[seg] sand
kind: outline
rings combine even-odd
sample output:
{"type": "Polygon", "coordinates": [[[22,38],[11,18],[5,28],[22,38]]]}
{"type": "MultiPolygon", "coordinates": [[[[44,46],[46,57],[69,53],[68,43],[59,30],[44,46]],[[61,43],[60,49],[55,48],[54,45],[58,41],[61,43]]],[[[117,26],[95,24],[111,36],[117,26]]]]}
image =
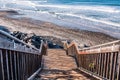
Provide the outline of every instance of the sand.
{"type": "Polygon", "coordinates": [[[34,33],[41,36],[47,36],[54,37],[60,40],[72,40],[70,41],[74,40],[75,41],[80,45],[86,44],[90,46],[94,46],[95,45],[104,43],[112,41],[117,40],[117,39],[108,35],[98,32],[87,31],[83,30],[73,29],[66,27],[61,26],[48,22],[47,22],[36,20],[29,18],[23,17],[15,18],[9,17],[15,15],[20,15],[15,11],[0,11],[0,24],[1,26],[5,26],[5,28],[9,29],[11,32],[16,31],[20,31],[26,33],[34,33]]]}

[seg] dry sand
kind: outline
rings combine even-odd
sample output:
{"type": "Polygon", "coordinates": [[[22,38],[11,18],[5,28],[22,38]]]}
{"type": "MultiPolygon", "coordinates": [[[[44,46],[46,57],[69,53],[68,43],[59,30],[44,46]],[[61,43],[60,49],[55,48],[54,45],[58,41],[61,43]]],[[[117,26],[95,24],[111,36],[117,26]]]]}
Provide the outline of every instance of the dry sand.
{"type": "Polygon", "coordinates": [[[5,26],[7,28],[11,31],[19,31],[27,33],[34,33],[38,35],[44,36],[48,36],[55,37],[59,39],[70,40],[75,40],[77,43],[82,44],[86,44],[91,46],[103,43],[113,41],[117,39],[115,38],[114,38],[108,35],[102,33],[96,32],[87,31],[75,29],[72,29],[56,25],[52,23],[46,22],[41,21],[32,19],[30,18],[20,17],[22,18],[16,18],[18,19],[7,17],[10,16],[18,14],[18,13],[14,11],[10,12],[12,11],[1,11],[0,14],[0,24],[1,26],[5,26]]]}

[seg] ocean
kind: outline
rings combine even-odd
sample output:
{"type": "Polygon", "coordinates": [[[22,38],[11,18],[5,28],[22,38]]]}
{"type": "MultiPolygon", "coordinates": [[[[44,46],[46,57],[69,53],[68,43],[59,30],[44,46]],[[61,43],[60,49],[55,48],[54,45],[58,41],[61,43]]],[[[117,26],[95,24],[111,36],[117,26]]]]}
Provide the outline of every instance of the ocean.
{"type": "Polygon", "coordinates": [[[58,25],[68,27],[77,29],[93,31],[97,32],[101,32],[109,35],[120,39],[120,0],[0,0],[0,8],[3,9],[13,9],[18,11],[20,13],[25,15],[18,16],[14,16],[15,18],[18,17],[28,17],[33,18],[39,20],[50,22],[54,23],[58,25]]]}

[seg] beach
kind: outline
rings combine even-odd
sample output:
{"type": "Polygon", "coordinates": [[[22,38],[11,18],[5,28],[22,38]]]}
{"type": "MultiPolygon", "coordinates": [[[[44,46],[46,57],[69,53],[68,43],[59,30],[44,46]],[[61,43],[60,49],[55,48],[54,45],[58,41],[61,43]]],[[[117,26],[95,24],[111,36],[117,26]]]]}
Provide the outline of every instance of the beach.
{"type": "Polygon", "coordinates": [[[97,32],[103,33],[109,35],[118,39],[120,39],[120,1],[118,0],[114,1],[110,0],[102,0],[104,1],[98,0],[73,0],[35,0],[10,0],[12,1],[4,0],[6,1],[2,0],[0,2],[0,10],[13,10],[17,11],[17,12],[22,15],[18,15],[8,16],[15,19],[17,19],[24,18],[28,20],[28,18],[35,22],[33,23],[39,22],[39,21],[52,23],[57,25],[73,29],[78,29],[83,31],[84,30],[88,31],[97,32]]]}
{"type": "Polygon", "coordinates": [[[0,25],[3,26],[9,30],[10,30],[10,32],[16,31],[20,31],[21,32],[30,34],[31,33],[35,33],[36,35],[43,36],[48,36],[52,38],[53,37],[54,37],[59,40],[66,40],[73,41],[73,40],[79,44],[77,45],[81,45],[85,44],[89,46],[92,46],[108,42],[113,41],[118,39],[113,37],[112,37],[103,33],[97,32],[95,32],[84,30],[70,28],[63,26],[61,26],[48,22],[37,20],[31,18],[25,17],[13,18],[10,16],[17,15],[21,15],[15,11],[9,10],[11,11],[7,10],[4,10],[6,11],[0,11],[0,25]]]}

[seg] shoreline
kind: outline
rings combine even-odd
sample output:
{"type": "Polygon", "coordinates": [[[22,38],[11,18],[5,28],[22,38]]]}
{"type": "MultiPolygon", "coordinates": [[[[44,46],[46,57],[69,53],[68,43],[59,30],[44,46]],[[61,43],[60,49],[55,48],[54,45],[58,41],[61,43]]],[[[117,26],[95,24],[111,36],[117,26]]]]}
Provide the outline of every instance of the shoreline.
{"type": "Polygon", "coordinates": [[[98,32],[94,32],[85,30],[73,29],[67,27],[59,26],[55,24],[48,22],[37,20],[35,20],[31,18],[22,17],[20,18],[14,18],[8,17],[14,15],[18,15],[20,14],[14,11],[13,12],[7,11],[3,11],[1,12],[0,10],[0,24],[1,26],[5,26],[9,30],[12,32],[15,31],[19,31],[30,34],[30,33],[34,33],[41,36],[49,36],[54,37],[58,39],[65,40],[75,40],[79,45],[86,44],[90,46],[92,46],[108,42],[113,41],[118,39],[113,37],[112,37],[103,33],[98,32]]]}

